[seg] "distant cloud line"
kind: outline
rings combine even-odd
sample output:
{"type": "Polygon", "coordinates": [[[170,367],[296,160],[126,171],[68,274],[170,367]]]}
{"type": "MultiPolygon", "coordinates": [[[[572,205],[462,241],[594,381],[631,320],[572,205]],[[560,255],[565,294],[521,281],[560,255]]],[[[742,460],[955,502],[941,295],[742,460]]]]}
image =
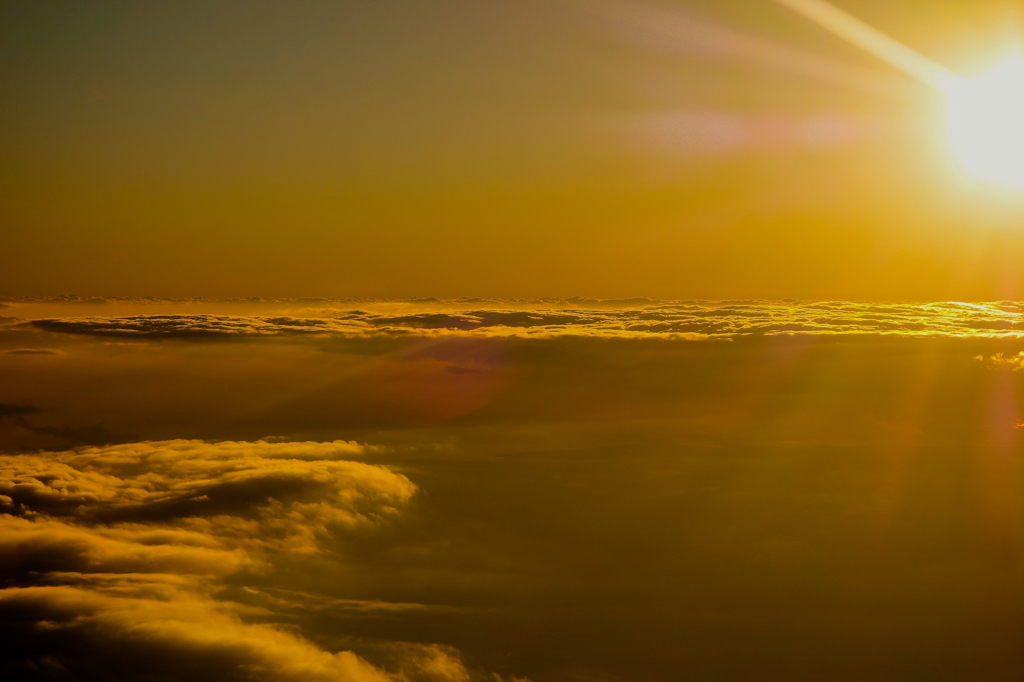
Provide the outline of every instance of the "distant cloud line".
{"type": "Polygon", "coordinates": [[[554,307],[540,304],[524,310],[521,302],[487,308],[446,304],[442,311],[425,304],[400,315],[322,307],[291,311],[289,315],[243,315],[175,314],[96,317],[68,317],[28,320],[16,327],[65,334],[144,339],[198,339],[255,337],[319,336],[369,337],[384,335],[458,335],[511,337],[583,336],[640,338],[649,337],[690,339],[735,338],[754,335],[808,335],[851,334],[956,337],[1014,337],[1024,334],[1024,307],[1016,303],[894,303],[838,302],[782,303],[748,302],[715,303],[697,302],[663,303],[614,309],[554,307]]]}

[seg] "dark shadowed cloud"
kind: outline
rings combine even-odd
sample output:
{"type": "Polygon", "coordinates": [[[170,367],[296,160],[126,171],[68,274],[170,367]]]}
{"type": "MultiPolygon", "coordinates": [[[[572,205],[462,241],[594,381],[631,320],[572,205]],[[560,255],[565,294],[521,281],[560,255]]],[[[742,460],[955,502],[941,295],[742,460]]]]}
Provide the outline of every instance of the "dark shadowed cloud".
{"type": "Polygon", "coordinates": [[[156,315],[125,318],[97,318],[36,320],[28,323],[39,330],[78,334],[89,334],[98,336],[168,338],[204,338],[234,336],[256,336],[319,333],[332,330],[326,321],[277,318],[264,319],[205,315],[156,315]]]}
{"type": "Polygon", "coordinates": [[[13,416],[14,417],[23,417],[26,415],[38,413],[40,411],[37,407],[30,405],[21,405],[0,403],[0,418],[13,416]]]}
{"type": "Polygon", "coordinates": [[[34,405],[5,404],[0,402],[0,421],[5,417],[11,417],[15,427],[29,433],[55,440],[65,445],[104,445],[125,442],[134,438],[121,434],[115,434],[100,424],[89,426],[58,426],[37,424],[26,417],[30,415],[36,415],[42,411],[34,405]]]}

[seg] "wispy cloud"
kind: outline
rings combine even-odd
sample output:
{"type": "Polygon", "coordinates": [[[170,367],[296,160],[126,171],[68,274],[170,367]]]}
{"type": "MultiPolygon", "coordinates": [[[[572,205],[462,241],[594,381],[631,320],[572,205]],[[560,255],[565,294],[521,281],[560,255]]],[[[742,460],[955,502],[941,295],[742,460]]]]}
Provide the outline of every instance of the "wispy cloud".
{"type": "Polygon", "coordinates": [[[101,424],[96,424],[89,426],[48,425],[35,423],[28,419],[28,415],[36,415],[42,411],[34,405],[24,404],[8,404],[0,403],[0,420],[6,417],[10,417],[15,425],[22,430],[41,436],[55,439],[65,445],[104,445],[123,442],[136,439],[125,435],[113,433],[101,424]]]}
{"type": "MultiPolygon", "coordinates": [[[[1005,355],[1002,353],[998,353],[988,358],[988,365],[995,369],[999,369],[1015,371],[1024,369],[1024,350],[1014,355],[1005,355]]],[[[984,356],[977,356],[976,359],[984,361],[984,356]]]]}

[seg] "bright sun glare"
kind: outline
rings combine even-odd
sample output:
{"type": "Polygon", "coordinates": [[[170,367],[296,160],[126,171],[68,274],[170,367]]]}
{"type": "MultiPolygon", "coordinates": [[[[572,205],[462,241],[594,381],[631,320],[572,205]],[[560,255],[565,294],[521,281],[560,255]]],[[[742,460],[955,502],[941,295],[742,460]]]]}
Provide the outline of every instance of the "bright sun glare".
{"type": "Polygon", "coordinates": [[[1007,59],[977,78],[967,79],[955,75],[946,68],[824,0],[775,0],[781,4],[921,81],[942,91],[946,99],[946,130],[951,151],[967,173],[979,179],[1011,187],[1024,188],[1024,56],[1015,56],[1007,59]]]}
{"type": "Polygon", "coordinates": [[[946,127],[949,143],[953,153],[969,174],[980,179],[1012,187],[1024,187],[1024,55],[1007,59],[975,79],[958,79],[943,88],[946,96],[946,127]]]}

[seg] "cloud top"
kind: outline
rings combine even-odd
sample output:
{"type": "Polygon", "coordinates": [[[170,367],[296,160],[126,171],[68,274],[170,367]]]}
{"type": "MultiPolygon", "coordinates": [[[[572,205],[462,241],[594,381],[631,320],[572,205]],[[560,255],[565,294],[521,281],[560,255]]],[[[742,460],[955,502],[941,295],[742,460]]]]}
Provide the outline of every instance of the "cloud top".
{"type": "Polygon", "coordinates": [[[0,456],[0,675],[3,679],[242,680],[257,682],[410,682],[417,680],[461,682],[472,679],[455,650],[435,645],[403,644],[409,651],[389,673],[349,651],[329,652],[274,622],[274,610],[225,600],[221,594],[227,577],[268,572],[275,555],[322,552],[327,538],[359,528],[370,530],[399,515],[417,489],[407,478],[386,468],[352,460],[367,453],[356,443],[201,442],[180,440],[77,449],[72,451],[0,456]]]}
{"type": "Polygon", "coordinates": [[[9,455],[0,460],[0,511],[32,519],[38,515],[90,524],[174,524],[176,531],[182,529],[217,538],[218,542],[270,543],[293,552],[315,552],[318,538],[330,534],[333,529],[379,523],[410,499],[415,489],[409,480],[384,468],[344,459],[361,454],[363,448],[353,443],[204,443],[193,440],[127,444],[40,455],[9,455]]]}

